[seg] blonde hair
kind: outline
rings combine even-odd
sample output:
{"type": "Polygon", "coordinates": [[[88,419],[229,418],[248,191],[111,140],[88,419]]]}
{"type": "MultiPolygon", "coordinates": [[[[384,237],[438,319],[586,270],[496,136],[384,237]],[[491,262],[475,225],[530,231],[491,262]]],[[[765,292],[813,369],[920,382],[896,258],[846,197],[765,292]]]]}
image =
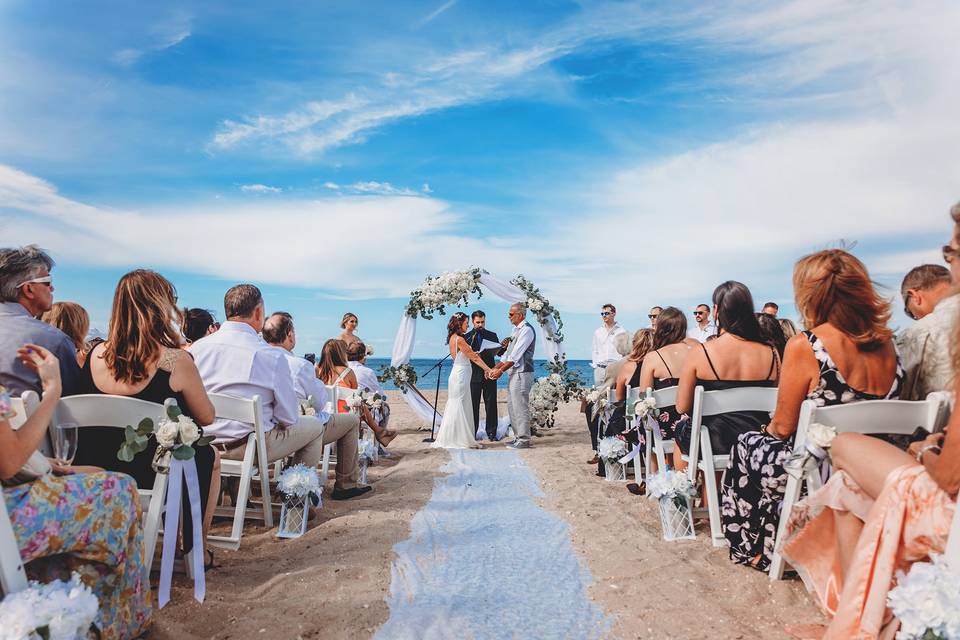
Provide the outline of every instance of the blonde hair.
{"type": "Polygon", "coordinates": [[[809,329],[828,322],[847,336],[862,350],[872,350],[880,347],[893,337],[893,332],[887,325],[891,316],[891,303],[878,293],[863,263],[849,252],[839,249],[832,249],[818,252],[801,258],[795,265],[793,277],[796,305],[805,326],[809,329]]]}
{"type": "Polygon", "coordinates": [[[633,337],[633,346],[631,351],[627,358],[631,361],[639,364],[649,352],[653,350],[653,346],[654,330],[650,328],[644,328],[637,331],[633,337]]]}
{"type": "Polygon", "coordinates": [[[86,336],[89,330],[90,322],[88,313],[81,305],[71,302],[55,302],[51,308],[42,315],[41,320],[59,329],[69,337],[78,351],[84,351],[86,347],[86,336]]]}
{"type": "Polygon", "coordinates": [[[346,324],[349,319],[353,319],[359,322],[358,318],[354,313],[348,312],[343,315],[340,325],[342,329],[346,329],[346,324]]]}

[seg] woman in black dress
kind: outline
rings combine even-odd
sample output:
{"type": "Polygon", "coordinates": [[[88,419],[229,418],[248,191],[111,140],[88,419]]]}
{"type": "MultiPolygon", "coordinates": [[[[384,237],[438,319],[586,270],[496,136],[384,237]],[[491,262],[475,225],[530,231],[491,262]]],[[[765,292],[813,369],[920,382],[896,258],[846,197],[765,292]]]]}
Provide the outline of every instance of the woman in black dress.
{"type": "MultiPolygon", "coordinates": [[[[202,427],[214,422],[215,412],[191,356],[180,348],[182,339],[178,331],[181,320],[173,285],[158,273],[146,270],[135,270],[121,277],[115,292],[108,339],[90,352],[82,370],[79,394],[105,394],[126,396],[161,404],[168,398],[174,398],[182,411],[202,427]]],[[[127,464],[116,457],[125,436],[121,429],[92,427],[80,429],[76,464],[91,465],[128,474],[134,478],[141,489],[151,489],[155,478],[152,463],[157,444],[154,437],[147,448],[127,464]]],[[[204,537],[208,531],[219,491],[219,459],[213,447],[197,447],[195,457],[204,512],[204,537]]],[[[185,517],[183,541],[185,552],[193,548],[191,519],[185,517]]],[[[184,513],[189,513],[189,501],[184,491],[184,513]]]]}

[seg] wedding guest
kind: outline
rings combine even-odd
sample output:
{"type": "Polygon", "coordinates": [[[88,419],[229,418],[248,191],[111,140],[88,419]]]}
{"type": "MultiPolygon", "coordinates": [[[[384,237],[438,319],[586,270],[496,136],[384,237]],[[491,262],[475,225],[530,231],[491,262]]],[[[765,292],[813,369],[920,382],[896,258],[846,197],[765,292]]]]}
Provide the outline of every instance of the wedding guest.
{"type": "MultiPolygon", "coordinates": [[[[483,401],[485,413],[485,431],[489,440],[496,441],[498,428],[497,381],[486,378],[484,370],[479,366],[471,362],[472,375],[471,380],[471,389],[474,423],[480,425],[479,416],[481,400],[483,401]]],[[[486,328],[486,316],[482,310],[475,310],[471,315],[472,329],[465,334],[464,338],[473,350],[479,355],[486,366],[490,368],[495,367],[495,356],[499,350],[495,348],[481,350],[482,345],[485,340],[494,343],[499,343],[499,339],[496,333],[486,328]]]]}
{"type": "Polygon", "coordinates": [[[199,308],[184,308],[182,313],[183,317],[182,328],[182,332],[188,348],[190,344],[216,331],[220,326],[210,310],[199,308]]]}
{"type": "Polygon", "coordinates": [[[594,378],[595,384],[599,385],[603,379],[606,367],[622,358],[617,352],[615,343],[617,336],[627,334],[626,330],[616,321],[616,307],[612,304],[604,304],[600,313],[602,324],[594,333],[592,344],[592,351],[591,366],[594,371],[594,378]]]}
{"type": "MultiPolygon", "coordinates": [[[[368,349],[364,343],[359,341],[347,348],[348,365],[357,377],[358,387],[375,394],[386,395],[374,370],[366,365],[368,349]]],[[[383,429],[387,429],[390,413],[390,407],[387,401],[383,400],[379,408],[371,410],[375,422],[383,429]]]]}
{"type": "Polygon", "coordinates": [[[776,349],[782,360],[787,340],[780,323],[775,317],[767,313],[756,313],[761,332],[764,342],[773,345],[776,349]]]}
{"type": "MultiPolygon", "coordinates": [[[[626,362],[626,358],[632,351],[631,341],[627,333],[618,335],[615,344],[618,359],[607,367],[604,371],[604,377],[596,387],[600,394],[606,397],[611,388],[615,388],[621,370],[626,362]]],[[[600,464],[600,471],[598,475],[603,475],[603,468],[597,453],[598,439],[604,436],[599,433],[599,424],[602,412],[595,410],[595,403],[587,403],[585,407],[586,420],[594,452],[593,458],[587,464],[600,464]]],[[[648,329],[640,329],[634,336],[633,344],[644,339],[652,330],[648,329]]],[[[621,432],[624,419],[623,405],[621,405],[617,416],[611,416],[611,420],[616,419],[621,425],[621,432]]],[[[611,411],[617,409],[612,406],[611,411]]]]}
{"type": "MultiPolygon", "coordinates": [[[[337,462],[335,487],[331,497],[337,500],[354,498],[370,491],[371,487],[359,486],[358,447],[359,434],[353,423],[342,425],[343,433],[335,429],[325,434],[325,423],[313,416],[301,416],[299,403],[291,372],[285,355],[262,340],[257,334],[264,326],[264,304],[260,290],[252,284],[240,284],[228,290],[224,299],[225,320],[218,331],[195,342],[189,351],[194,357],[207,391],[245,398],[260,395],[268,463],[291,456],[308,467],[316,467],[322,458],[324,443],[337,438],[337,462]]],[[[248,436],[253,430],[253,424],[218,419],[205,430],[214,437],[225,458],[242,461],[248,436]]]]}
{"type": "Polygon", "coordinates": [[[799,333],[799,331],[795,324],[790,319],[784,318],[777,318],[785,338],[788,340],[793,337],[799,333]]]}
{"type": "MultiPolygon", "coordinates": [[[[624,402],[626,398],[626,387],[638,388],[640,384],[641,367],[646,355],[653,349],[654,337],[654,330],[647,328],[639,330],[634,334],[629,352],[622,354],[623,344],[618,344],[618,355],[622,357],[614,364],[618,365],[614,371],[615,380],[614,384],[616,401],[620,403],[624,402]]],[[[658,324],[663,321],[663,313],[658,324]]]]}
{"type": "MultiPolygon", "coordinates": [[[[104,394],[126,396],[160,404],[173,397],[182,412],[202,428],[214,420],[214,408],[207,395],[196,366],[188,353],[180,349],[179,314],[174,286],[160,274],[147,270],[135,270],[122,276],[115,290],[107,340],[93,349],[86,358],[77,387],[77,394],[104,394]]],[[[123,430],[110,427],[88,427],[80,430],[75,463],[82,465],[90,465],[131,475],[141,489],[152,489],[156,474],[152,466],[157,441],[152,437],[146,449],[129,462],[120,461],[116,455],[125,439],[123,430]]],[[[204,539],[209,530],[219,493],[219,461],[212,447],[197,447],[195,456],[204,518],[204,539]]],[[[183,520],[183,543],[185,552],[192,548],[192,518],[183,520]]],[[[190,513],[189,499],[184,491],[183,514],[190,513]]]]}
{"type": "MultiPolygon", "coordinates": [[[[779,375],[780,360],[775,348],[764,342],[754,311],[754,304],[750,291],[744,284],[734,281],[727,281],[717,287],[713,294],[713,315],[718,331],[717,338],[693,348],[687,358],[679,378],[676,411],[688,415],[692,412],[695,386],[703,386],[706,391],[745,387],[776,387],[779,375]]],[[[730,452],[740,434],[757,430],[770,416],[764,411],[740,411],[705,417],[702,424],[710,436],[714,455],[723,455],[730,452]]],[[[676,442],[683,454],[689,453],[691,430],[690,420],[685,420],[678,426],[676,442]]]]}
{"type": "Polygon", "coordinates": [[[0,325],[3,329],[0,333],[0,384],[17,397],[25,390],[42,391],[38,376],[13,355],[20,346],[27,343],[40,345],[52,352],[59,362],[64,395],[74,395],[80,371],[74,342],[60,330],[36,319],[52,308],[54,290],[51,271],[55,263],[49,255],[35,245],[0,249],[0,325]]]}
{"type": "Polygon", "coordinates": [[[773,302],[766,302],[762,308],[761,313],[768,314],[776,319],[779,309],[777,304],[773,302]]]}
{"type": "Polygon", "coordinates": [[[922,265],[911,270],[904,278],[901,289],[906,315],[917,321],[897,335],[897,345],[908,373],[904,391],[904,399],[913,400],[925,398],[929,392],[953,389],[953,373],[950,358],[960,307],[960,294],[956,293],[955,278],[950,271],[957,271],[949,245],[944,249],[944,258],[949,260],[950,270],[938,265],[922,265]]]}
{"type": "MultiPolygon", "coordinates": [[[[640,388],[645,390],[651,388],[658,390],[677,386],[679,382],[679,374],[683,370],[692,348],[687,340],[686,319],[684,313],[675,307],[668,307],[662,312],[656,331],[653,336],[653,349],[650,357],[645,358],[640,372],[639,383],[640,388]]],[[[660,426],[662,437],[667,441],[675,438],[677,425],[681,417],[674,406],[658,407],[657,420],[660,426]]]]}
{"type": "Polygon", "coordinates": [[[3,482],[2,495],[26,571],[31,579],[42,581],[76,571],[98,599],[99,607],[94,621],[98,639],[121,640],[142,636],[151,625],[153,616],[149,578],[145,566],[140,499],[134,479],[120,473],[55,467],[53,472],[25,479],[21,470],[43,441],[61,394],[60,366],[53,354],[41,345],[25,344],[16,353],[22,364],[39,378],[43,393],[41,403],[17,431],[12,430],[9,420],[15,416],[8,391],[0,385],[0,478],[3,482]]]}
{"type": "Polygon", "coordinates": [[[765,427],[741,435],[732,453],[729,467],[723,479],[721,495],[723,531],[730,544],[730,559],[766,572],[771,561],[787,477],[783,464],[793,450],[793,440],[803,400],[813,399],[820,407],[869,400],[898,398],[903,375],[889,327],[890,306],[875,289],[864,265],[850,253],[840,250],[826,250],[802,258],[795,264],[793,279],[796,304],[805,325],[812,328],[791,339],[786,349],[775,414],[765,427]]]}
{"type": "Polygon", "coordinates": [[[340,325],[343,331],[338,338],[348,346],[360,340],[354,333],[358,325],[358,318],[355,314],[348,312],[344,314],[340,325]]]}
{"type": "Polygon", "coordinates": [[[717,335],[717,329],[710,317],[710,307],[706,304],[699,304],[694,311],[693,315],[695,322],[688,330],[687,337],[700,343],[704,343],[712,336],[717,335]]]}
{"type": "MultiPolygon", "coordinates": [[[[316,376],[325,384],[355,390],[359,388],[357,376],[348,364],[347,348],[344,342],[338,339],[328,339],[321,350],[320,362],[316,367],[316,376]]],[[[360,420],[372,429],[378,442],[385,447],[397,436],[396,432],[388,430],[380,426],[367,406],[362,404],[359,408],[360,420]]],[[[350,409],[344,399],[337,402],[338,413],[343,414],[349,413],[350,409]]]]}
{"type": "Polygon", "coordinates": [[[648,314],[648,318],[650,322],[650,328],[654,330],[656,329],[658,319],[659,315],[662,311],[662,307],[658,306],[653,306],[648,314]]]}
{"type": "Polygon", "coordinates": [[[81,305],[71,302],[57,302],[52,305],[50,309],[41,316],[42,321],[61,330],[72,342],[76,350],[76,356],[81,367],[89,350],[86,338],[90,325],[89,315],[81,305]]]}

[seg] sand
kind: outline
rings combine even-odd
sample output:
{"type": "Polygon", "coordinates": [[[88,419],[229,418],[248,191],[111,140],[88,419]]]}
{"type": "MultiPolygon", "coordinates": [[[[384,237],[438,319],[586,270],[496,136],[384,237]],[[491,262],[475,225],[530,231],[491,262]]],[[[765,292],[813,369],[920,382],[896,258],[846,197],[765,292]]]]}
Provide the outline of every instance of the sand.
{"type": "MultiPolygon", "coordinates": [[[[422,423],[392,391],[393,427],[402,434],[389,446],[395,457],[370,468],[369,479],[375,490],[361,498],[342,502],[325,500],[320,516],[300,540],[280,540],[262,526],[248,522],[239,552],[217,551],[216,559],[220,566],[207,574],[207,600],[202,606],[192,600],[192,588],[184,575],[175,575],[172,602],[157,614],[151,638],[369,638],[390,615],[385,599],[389,591],[394,545],[409,538],[411,519],[430,499],[434,480],[450,455],[421,442],[427,433],[416,430],[422,423]]],[[[567,521],[574,549],[593,580],[588,592],[595,603],[615,619],[610,636],[617,638],[784,638],[783,624],[823,621],[801,583],[795,579],[771,584],[765,574],[730,563],[726,549],[713,548],[700,526],[697,541],[663,542],[655,503],[628,493],[622,484],[607,482],[595,476],[595,466],[584,464],[590,455],[589,441],[578,403],[561,407],[555,427],[520,454],[538,477],[545,494],[541,505],[567,521]]],[[[505,397],[501,397],[501,412],[506,412],[505,397]]]]}

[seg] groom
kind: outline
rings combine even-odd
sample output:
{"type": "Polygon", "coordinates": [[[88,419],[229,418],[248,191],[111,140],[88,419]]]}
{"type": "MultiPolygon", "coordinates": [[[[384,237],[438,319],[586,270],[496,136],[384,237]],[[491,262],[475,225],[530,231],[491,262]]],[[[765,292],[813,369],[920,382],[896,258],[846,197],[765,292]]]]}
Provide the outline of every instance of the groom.
{"type": "MultiPolygon", "coordinates": [[[[484,403],[486,419],[485,430],[490,441],[496,441],[498,424],[497,395],[497,385],[495,380],[487,379],[482,368],[475,363],[471,363],[472,368],[471,389],[473,414],[475,429],[479,424],[479,418],[481,395],[484,403]]],[[[498,348],[481,350],[484,341],[499,343],[499,338],[495,333],[486,329],[485,324],[485,313],[479,309],[472,313],[471,318],[474,328],[465,334],[464,338],[474,351],[478,353],[487,366],[493,368],[495,364],[495,355],[498,348]]]]}
{"type": "Polygon", "coordinates": [[[529,398],[533,380],[533,356],[535,348],[535,333],[533,328],[526,320],[526,307],[521,303],[514,303],[509,310],[508,317],[514,328],[506,353],[501,357],[501,362],[486,375],[494,381],[501,376],[505,370],[509,370],[508,399],[508,413],[516,438],[508,447],[515,449],[530,448],[529,398]]]}

